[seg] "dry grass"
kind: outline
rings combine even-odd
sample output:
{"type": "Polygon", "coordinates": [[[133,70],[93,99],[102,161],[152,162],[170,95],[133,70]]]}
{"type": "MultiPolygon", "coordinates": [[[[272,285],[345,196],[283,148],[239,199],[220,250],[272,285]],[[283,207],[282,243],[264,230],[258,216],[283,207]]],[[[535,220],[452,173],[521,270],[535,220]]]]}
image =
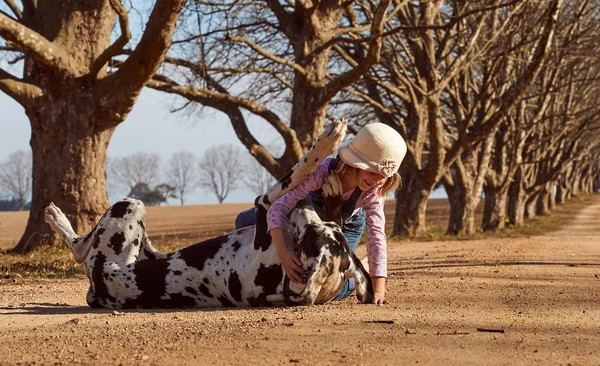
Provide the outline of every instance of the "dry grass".
{"type": "MultiPolygon", "coordinates": [[[[252,205],[248,204],[224,204],[222,205],[207,205],[147,207],[147,228],[152,243],[160,250],[169,251],[232,231],[236,214],[252,205]]],[[[445,236],[449,207],[446,199],[433,199],[428,203],[427,214],[428,235],[424,237],[403,239],[393,238],[393,241],[458,240],[507,237],[520,237],[534,235],[559,229],[569,223],[581,209],[588,205],[596,196],[580,195],[568,201],[565,205],[557,206],[551,215],[536,218],[520,228],[509,228],[501,232],[479,233],[471,237],[453,237],[445,236]]],[[[83,275],[82,266],[75,263],[69,251],[65,248],[41,248],[25,256],[8,254],[0,251],[0,277],[8,278],[27,277],[61,278],[83,275]]],[[[14,246],[23,232],[28,218],[28,212],[0,212],[0,250],[6,250],[14,246]]],[[[387,231],[391,233],[396,202],[390,201],[386,205],[387,231]]],[[[483,208],[481,204],[477,212],[477,222],[481,222],[483,208]]]]}

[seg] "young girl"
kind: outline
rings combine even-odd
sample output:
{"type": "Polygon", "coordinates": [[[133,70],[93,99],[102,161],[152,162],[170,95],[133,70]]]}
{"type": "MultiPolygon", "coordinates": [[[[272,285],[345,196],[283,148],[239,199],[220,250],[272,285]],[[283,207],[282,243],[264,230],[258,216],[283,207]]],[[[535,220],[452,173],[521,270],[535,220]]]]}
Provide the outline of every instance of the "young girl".
{"type": "MultiPolygon", "coordinates": [[[[375,304],[386,304],[386,290],[387,262],[384,206],[385,195],[398,187],[401,178],[397,172],[407,150],[404,140],[393,128],[381,123],[372,123],[361,129],[350,143],[340,148],[336,158],[326,158],[312,174],[307,177],[294,188],[273,203],[267,214],[268,230],[275,245],[285,271],[291,281],[300,282],[303,271],[300,260],[287,249],[284,229],[286,226],[287,216],[300,200],[306,199],[311,202],[317,213],[323,210],[322,187],[328,175],[333,171],[341,178],[343,192],[342,215],[343,223],[342,230],[352,250],[356,250],[361,236],[366,226],[367,238],[367,263],[363,263],[371,276],[375,292],[375,304]]],[[[254,208],[239,213],[236,219],[236,229],[255,224],[254,208]]],[[[335,300],[340,300],[350,295],[354,289],[354,279],[348,279],[335,300]]]]}

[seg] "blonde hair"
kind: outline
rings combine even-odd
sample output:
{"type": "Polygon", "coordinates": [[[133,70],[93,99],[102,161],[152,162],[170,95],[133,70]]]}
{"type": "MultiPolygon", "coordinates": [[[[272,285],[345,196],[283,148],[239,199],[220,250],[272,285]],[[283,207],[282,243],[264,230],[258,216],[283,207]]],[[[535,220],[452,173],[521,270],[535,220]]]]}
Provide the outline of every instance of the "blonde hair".
{"type": "MultiPolygon", "coordinates": [[[[380,197],[384,197],[391,191],[396,189],[400,186],[401,180],[400,175],[396,172],[391,176],[387,178],[383,185],[379,188],[378,193],[380,197]]],[[[353,167],[345,163],[338,154],[336,158],[337,168],[336,166],[335,173],[341,178],[346,173],[353,174],[355,178],[357,178],[358,168],[353,167]]]]}

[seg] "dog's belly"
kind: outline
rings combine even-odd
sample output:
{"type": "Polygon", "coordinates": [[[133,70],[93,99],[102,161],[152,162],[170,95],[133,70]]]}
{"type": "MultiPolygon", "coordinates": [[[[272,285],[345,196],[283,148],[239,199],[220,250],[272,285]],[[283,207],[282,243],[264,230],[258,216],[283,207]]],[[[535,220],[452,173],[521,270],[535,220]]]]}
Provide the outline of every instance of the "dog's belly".
{"type": "Polygon", "coordinates": [[[90,276],[92,292],[99,305],[112,308],[159,307],[184,307],[261,306],[267,305],[266,296],[282,292],[283,270],[274,246],[270,245],[267,250],[255,249],[253,242],[254,230],[242,230],[235,233],[184,248],[170,254],[165,258],[144,260],[125,265],[107,261],[102,251],[97,251],[89,257],[92,270],[90,276]]]}

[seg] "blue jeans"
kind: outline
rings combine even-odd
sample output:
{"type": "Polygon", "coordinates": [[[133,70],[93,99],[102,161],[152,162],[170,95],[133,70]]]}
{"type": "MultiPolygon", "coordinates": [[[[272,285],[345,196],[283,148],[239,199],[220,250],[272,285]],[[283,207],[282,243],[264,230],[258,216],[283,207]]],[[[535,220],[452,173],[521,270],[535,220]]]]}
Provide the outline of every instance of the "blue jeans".
{"type": "MultiPolygon", "coordinates": [[[[361,207],[357,212],[344,222],[342,226],[342,231],[352,251],[355,252],[366,225],[366,213],[361,207]]],[[[254,207],[241,212],[235,219],[235,228],[236,230],[256,224],[256,215],[254,207]]],[[[354,278],[346,280],[342,289],[338,295],[332,300],[338,301],[348,297],[355,289],[355,282],[354,278]]]]}

